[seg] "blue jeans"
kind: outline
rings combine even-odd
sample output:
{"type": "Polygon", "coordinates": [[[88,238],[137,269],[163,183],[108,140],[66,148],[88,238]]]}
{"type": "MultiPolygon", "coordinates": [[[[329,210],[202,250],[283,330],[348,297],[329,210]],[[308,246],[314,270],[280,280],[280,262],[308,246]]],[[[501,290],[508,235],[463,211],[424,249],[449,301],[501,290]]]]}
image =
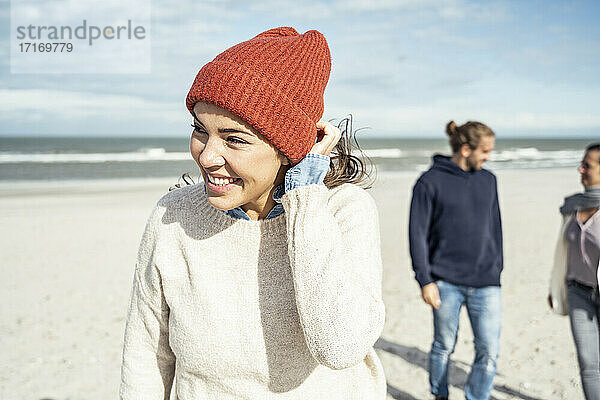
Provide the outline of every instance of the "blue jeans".
{"type": "Polygon", "coordinates": [[[429,368],[431,393],[437,396],[448,397],[448,384],[447,380],[449,359],[454,350],[458,331],[460,310],[463,304],[466,306],[473,331],[475,348],[475,359],[465,387],[465,395],[467,400],[488,400],[491,392],[496,371],[496,363],[498,358],[502,308],[501,299],[501,290],[499,286],[489,286],[478,288],[453,284],[442,280],[436,281],[440,295],[441,303],[439,310],[433,309],[434,333],[434,339],[429,356],[429,368]]]}
{"type": "Polygon", "coordinates": [[[586,400],[600,400],[600,329],[599,325],[600,317],[600,300],[597,291],[591,288],[587,288],[569,280],[567,288],[570,322],[576,348],[580,372],[584,392],[586,400]]]}

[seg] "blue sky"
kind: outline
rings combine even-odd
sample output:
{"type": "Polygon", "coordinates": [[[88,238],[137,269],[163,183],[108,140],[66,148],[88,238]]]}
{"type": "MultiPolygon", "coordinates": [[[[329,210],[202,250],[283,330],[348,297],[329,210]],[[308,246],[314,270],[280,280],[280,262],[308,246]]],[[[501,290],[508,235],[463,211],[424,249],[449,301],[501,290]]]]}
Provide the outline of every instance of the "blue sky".
{"type": "MultiPolygon", "coordinates": [[[[600,27],[595,21],[600,11],[600,3],[592,1],[503,1],[475,2],[455,0],[293,1],[278,0],[256,1],[152,1],[151,44],[152,73],[148,74],[10,74],[10,1],[0,0],[0,135],[139,136],[189,136],[190,117],[185,107],[185,96],[199,68],[226,48],[275,26],[292,26],[301,32],[316,28],[327,38],[332,54],[332,73],[325,95],[325,120],[354,114],[356,127],[370,127],[369,136],[442,137],[446,121],[480,120],[490,125],[500,137],[600,137],[600,27]]],[[[53,0],[67,11],[74,0],[53,0]]],[[[94,7],[90,6],[90,19],[94,18],[94,7]]]]}

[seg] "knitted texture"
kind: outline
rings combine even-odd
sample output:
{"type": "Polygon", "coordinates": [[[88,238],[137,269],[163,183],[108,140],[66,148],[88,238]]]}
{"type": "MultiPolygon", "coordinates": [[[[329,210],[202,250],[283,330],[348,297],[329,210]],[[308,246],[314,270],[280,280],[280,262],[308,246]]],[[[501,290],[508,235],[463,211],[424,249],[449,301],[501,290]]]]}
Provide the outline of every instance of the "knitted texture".
{"type": "MultiPolygon", "coordinates": [[[[567,297],[567,291],[566,278],[568,267],[568,243],[565,235],[567,226],[571,219],[571,215],[562,215],[562,221],[559,236],[555,248],[550,284],[549,294],[552,298],[552,309],[556,314],[563,315],[568,315],[569,311],[567,297]]],[[[599,266],[599,274],[600,272],[600,264],[599,266]]]]}
{"type": "Polygon", "coordinates": [[[386,399],[386,383],[381,363],[372,347],[383,329],[385,312],[381,290],[382,270],[377,209],[372,198],[362,189],[349,183],[330,190],[321,185],[307,185],[288,192],[281,198],[285,213],[271,219],[255,221],[235,219],[216,209],[208,203],[202,183],[171,191],[161,199],[149,218],[139,249],[124,343],[120,399],[168,400],[174,380],[178,400],[207,399],[220,400],[249,399],[273,400],[277,399],[382,400],[386,399]]]}
{"type": "Polygon", "coordinates": [[[186,106],[192,114],[195,103],[200,101],[210,103],[230,111],[238,116],[258,130],[266,139],[290,159],[293,164],[299,162],[310,150],[315,143],[317,132],[315,124],[322,116],[324,110],[323,97],[324,91],[329,78],[331,63],[329,48],[323,35],[315,29],[299,35],[292,27],[281,27],[266,31],[247,41],[238,44],[226,50],[202,68],[197,75],[186,99],[186,106]]]}

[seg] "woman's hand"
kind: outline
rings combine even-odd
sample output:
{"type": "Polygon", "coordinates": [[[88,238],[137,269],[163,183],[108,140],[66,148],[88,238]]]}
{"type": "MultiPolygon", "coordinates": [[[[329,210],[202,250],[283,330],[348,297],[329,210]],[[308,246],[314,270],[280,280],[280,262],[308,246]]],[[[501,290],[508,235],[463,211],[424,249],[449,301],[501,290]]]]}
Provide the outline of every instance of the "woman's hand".
{"type": "Polygon", "coordinates": [[[313,146],[310,152],[324,155],[329,156],[330,153],[334,148],[340,139],[341,137],[341,133],[339,129],[329,122],[323,121],[318,121],[316,125],[318,132],[317,142],[313,146]]]}

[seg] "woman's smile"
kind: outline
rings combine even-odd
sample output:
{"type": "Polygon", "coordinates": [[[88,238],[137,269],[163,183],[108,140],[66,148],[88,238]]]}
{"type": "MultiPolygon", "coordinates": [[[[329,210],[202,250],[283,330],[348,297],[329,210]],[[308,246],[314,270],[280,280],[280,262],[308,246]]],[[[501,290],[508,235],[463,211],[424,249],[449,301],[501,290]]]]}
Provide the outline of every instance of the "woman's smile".
{"type": "Polygon", "coordinates": [[[237,184],[241,184],[241,178],[234,178],[217,175],[211,174],[206,171],[205,179],[206,185],[208,189],[214,192],[219,193],[224,193],[230,190],[237,184]]]}

